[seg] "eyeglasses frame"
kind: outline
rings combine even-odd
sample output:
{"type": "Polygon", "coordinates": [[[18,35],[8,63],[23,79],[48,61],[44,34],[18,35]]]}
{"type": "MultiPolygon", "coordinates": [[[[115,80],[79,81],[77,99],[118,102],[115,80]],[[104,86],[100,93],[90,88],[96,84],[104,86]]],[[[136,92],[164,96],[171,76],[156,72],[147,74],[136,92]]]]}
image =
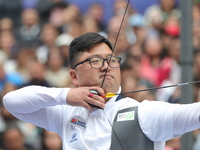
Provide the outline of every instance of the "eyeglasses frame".
{"type": "Polygon", "coordinates": [[[118,61],[119,65],[120,63],[122,59],[121,57],[116,56],[112,56],[107,58],[97,57],[91,57],[84,60],[75,65],[72,69],[74,69],[78,66],[88,61],[89,61],[90,66],[95,69],[99,69],[103,67],[105,61],[107,61],[108,65],[112,68],[116,68],[120,67],[120,64],[118,67],[114,67],[110,66],[110,63],[109,63],[112,57],[115,57],[119,59],[118,61]],[[95,68],[92,66],[90,60],[93,58],[99,58],[103,59],[103,62],[101,67],[97,68],[95,68]]]}

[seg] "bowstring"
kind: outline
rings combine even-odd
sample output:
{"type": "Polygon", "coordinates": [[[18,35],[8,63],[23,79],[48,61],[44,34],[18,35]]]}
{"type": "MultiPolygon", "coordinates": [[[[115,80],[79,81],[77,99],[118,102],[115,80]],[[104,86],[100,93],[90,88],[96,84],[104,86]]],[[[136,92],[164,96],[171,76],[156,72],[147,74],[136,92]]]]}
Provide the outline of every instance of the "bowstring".
{"type": "MultiPolygon", "coordinates": [[[[117,34],[113,47],[110,59],[108,60],[108,64],[110,63],[111,59],[112,55],[113,56],[115,49],[119,36],[121,30],[125,17],[126,16],[130,1],[131,0],[128,0],[125,10],[125,11],[123,15],[121,23],[118,31],[117,34]]],[[[103,80],[101,86],[102,89],[105,79],[106,75],[108,71],[109,65],[108,65],[106,69],[103,80]]]]}
{"type": "MultiPolygon", "coordinates": [[[[113,56],[114,52],[118,39],[122,26],[127,12],[129,6],[130,0],[128,0],[125,10],[125,11],[123,15],[121,23],[116,37],[113,47],[110,59],[108,61],[108,65],[105,72],[104,77],[102,81],[101,87],[102,89],[105,79],[106,75],[108,71],[110,60],[111,62],[111,57],[113,56]]],[[[116,133],[112,125],[110,120],[108,118],[103,108],[102,110],[106,118],[110,125],[112,130],[115,135],[115,136],[117,139],[119,143],[120,144],[122,149],[125,150],[125,147],[124,149],[123,145],[119,139],[119,138],[116,133]]]]}

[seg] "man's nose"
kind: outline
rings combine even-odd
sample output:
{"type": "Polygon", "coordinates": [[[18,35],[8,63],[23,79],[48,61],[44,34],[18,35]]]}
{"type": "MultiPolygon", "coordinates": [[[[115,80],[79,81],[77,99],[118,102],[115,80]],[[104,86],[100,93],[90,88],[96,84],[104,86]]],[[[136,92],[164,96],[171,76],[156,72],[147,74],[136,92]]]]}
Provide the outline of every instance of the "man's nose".
{"type": "Polygon", "coordinates": [[[110,70],[110,67],[108,63],[109,63],[109,60],[104,60],[103,65],[101,69],[103,71],[108,70],[106,71],[110,70]]]}

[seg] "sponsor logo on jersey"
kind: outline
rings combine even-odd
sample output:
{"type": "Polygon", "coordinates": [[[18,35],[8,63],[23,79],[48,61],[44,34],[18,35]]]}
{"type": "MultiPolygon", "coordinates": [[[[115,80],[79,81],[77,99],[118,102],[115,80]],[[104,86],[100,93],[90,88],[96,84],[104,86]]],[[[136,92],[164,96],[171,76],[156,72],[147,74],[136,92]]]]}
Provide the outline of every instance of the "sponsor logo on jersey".
{"type": "Polygon", "coordinates": [[[77,141],[77,133],[73,133],[75,134],[72,134],[71,138],[70,143],[77,141]]]}
{"type": "Polygon", "coordinates": [[[125,121],[134,120],[135,111],[128,111],[130,112],[126,112],[118,114],[117,118],[117,122],[121,121],[125,121]]]}
{"type": "Polygon", "coordinates": [[[74,118],[72,118],[70,122],[72,124],[78,127],[84,128],[85,130],[86,126],[86,123],[78,119],[74,118]]]}

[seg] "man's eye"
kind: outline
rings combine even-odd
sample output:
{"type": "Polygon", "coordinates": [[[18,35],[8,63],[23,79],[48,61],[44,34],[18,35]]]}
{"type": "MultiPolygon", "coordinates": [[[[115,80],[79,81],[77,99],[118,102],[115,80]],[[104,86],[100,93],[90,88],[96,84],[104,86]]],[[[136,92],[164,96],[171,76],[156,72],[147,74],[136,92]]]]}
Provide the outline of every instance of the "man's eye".
{"type": "Polygon", "coordinates": [[[99,61],[99,59],[93,59],[92,58],[91,63],[98,63],[99,61]]]}
{"type": "Polygon", "coordinates": [[[112,57],[111,62],[117,62],[117,59],[113,58],[112,57]]]}

